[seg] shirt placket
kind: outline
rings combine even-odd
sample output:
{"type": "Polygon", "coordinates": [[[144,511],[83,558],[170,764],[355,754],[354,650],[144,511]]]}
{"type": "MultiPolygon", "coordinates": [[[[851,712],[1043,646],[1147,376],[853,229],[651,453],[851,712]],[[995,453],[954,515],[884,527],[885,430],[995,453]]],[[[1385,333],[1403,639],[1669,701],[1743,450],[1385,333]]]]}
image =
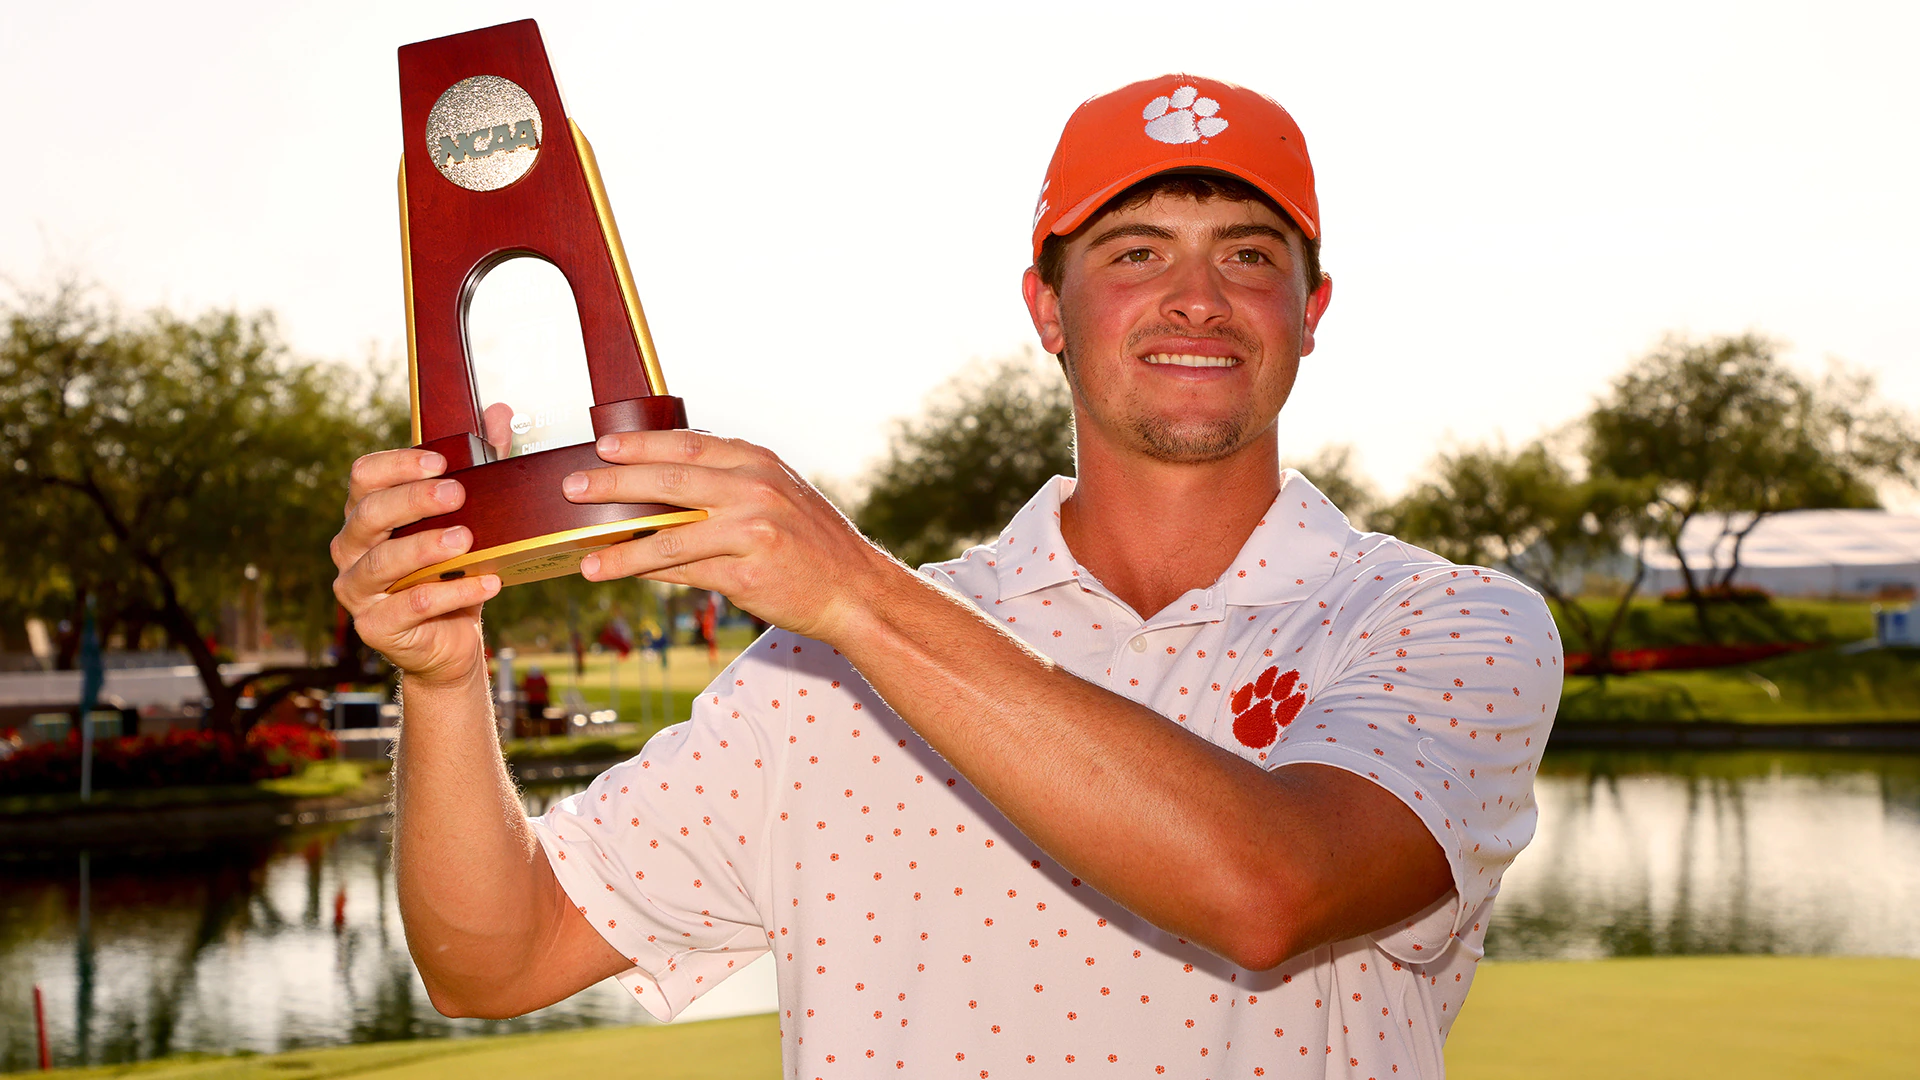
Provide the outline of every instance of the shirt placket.
{"type": "Polygon", "coordinates": [[[1221,621],[1227,608],[1217,587],[1191,591],[1144,623],[1122,605],[1116,604],[1131,623],[1119,636],[1111,651],[1108,667],[1107,688],[1151,707],[1152,700],[1172,669],[1181,648],[1190,642],[1195,628],[1221,621]],[[1167,648],[1175,649],[1174,657],[1168,657],[1167,648]]]}

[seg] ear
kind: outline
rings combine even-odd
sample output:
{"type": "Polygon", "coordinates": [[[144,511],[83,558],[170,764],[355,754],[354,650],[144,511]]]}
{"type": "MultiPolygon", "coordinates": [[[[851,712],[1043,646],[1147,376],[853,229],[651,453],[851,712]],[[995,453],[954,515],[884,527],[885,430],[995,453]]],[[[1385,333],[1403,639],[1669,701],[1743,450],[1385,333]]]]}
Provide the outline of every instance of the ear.
{"type": "Polygon", "coordinates": [[[1047,353],[1057,355],[1064,350],[1065,344],[1058,295],[1042,281],[1036,268],[1030,266],[1023,275],[1022,292],[1034,326],[1047,353]]]}
{"type": "Polygon", "coordinates": [[[1307,299],[1304,315],[1304,332],[1302,338],[1300,354],[1304,356],[1311,353],[1315,345],[1314,335],[1318,324],[1330,303],[1332,288],[1332,277],[1324,274],[1322,282],[1307,299]]]}

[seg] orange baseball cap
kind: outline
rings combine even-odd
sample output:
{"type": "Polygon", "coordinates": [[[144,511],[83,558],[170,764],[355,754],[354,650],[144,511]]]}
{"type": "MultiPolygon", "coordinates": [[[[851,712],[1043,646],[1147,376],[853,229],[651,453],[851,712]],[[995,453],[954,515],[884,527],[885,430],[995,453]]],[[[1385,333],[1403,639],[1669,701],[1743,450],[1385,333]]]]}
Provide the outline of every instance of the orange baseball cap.
{"type": "Polygon", "coordinates": [[[1069,118],[1049,165],[1033,218],[1033,247],[1036,260],[1046,236],[1070,234],[1115,195],[1135,183],[1161,173],[1183,170],[1217,171],[1245,180],[1272,198],[1311,239],[1319,236],[1318,208],[1310,159],[1301,129],[1283,107],[1261,94],[1237,85],[1185,74],[1169,74],[1131,84],[1085,101],[1069,118]]]}

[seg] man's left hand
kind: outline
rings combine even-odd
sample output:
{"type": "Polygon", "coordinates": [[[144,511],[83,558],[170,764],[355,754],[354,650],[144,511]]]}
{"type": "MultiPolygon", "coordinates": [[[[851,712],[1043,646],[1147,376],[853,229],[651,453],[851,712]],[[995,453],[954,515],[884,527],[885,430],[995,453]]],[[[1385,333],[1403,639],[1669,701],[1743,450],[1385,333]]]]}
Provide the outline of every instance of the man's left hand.
{"type": "Polygon", "coordinates": [[[771,451],[743,441],[682,430],[617,433],[599,438],[595,450],[610,466],[569,474],[562,486],[572,502],[664,503],[708,511],[706,520],[673,527],[590,554],[581,564],[582,575],[594,581],[634,576],[719,591],[738,606],[784,629],[831,643],[852,623],[851,617],[875,576],[902,570],[900,564],[863,537],[838,509],[771,451]]]}

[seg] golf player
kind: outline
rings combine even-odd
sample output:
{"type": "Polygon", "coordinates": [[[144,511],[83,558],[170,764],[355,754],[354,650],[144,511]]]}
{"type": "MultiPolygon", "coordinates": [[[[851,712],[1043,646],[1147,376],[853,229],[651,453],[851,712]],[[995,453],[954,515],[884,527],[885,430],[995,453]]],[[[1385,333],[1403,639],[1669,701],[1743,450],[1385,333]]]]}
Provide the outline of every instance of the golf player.
{"type": "MultiPolygon", "coordinates": [[[[1090,98],[1067,121],[1040,192],[1023,292],[1042,346],[1058,357],[1073,399],[1076,476],[1050,480],[990,543],[917,572],[891,559],[767,448],[686,430],[617,434],[598,441],[605,466],[566,478],[568,499],[696,506],[711,517],[600,551],[581,566],[596,581],[636,575],[720,592],[773,624],[695,702],[691,716],[537,820],[524,816],[490,720],[479,613],[497,578],[436,582],[389,594],[387,583],[466,549],[463,528],[388,539],[392,528],[462,504],[438,456],[409,449],[372,454],[355,464],[346,523],[335,541],[336,591],[366,640],[400,668],[406,714],[396,762],[396,880],[410,948],[436,1008],[453,1015],[516,1016],[615,976],[635,1003],[664,1020],[763,953],[776,958],[785,1072],[794,1077],[946,1076],[1440,1077],[1443,1043],[1470,987],[1501,876],[1534,831],[1533,779],[1561,691],[1560,645],[1542,599],[1512,579],[1355,528],[1303,475],[1279,466],[1277,424],[1333,294],[1319,263],[1320,217],[1305,139],[1287,111],[1251,89],[1177,73],[1090,98]]],[[[1341,409],[1365,426],[1445,399],[1350,371],[1342,398],[1292,406],[1341,409]]],[[[939,213],[906,228],[939,236],[939,213]]]]}

